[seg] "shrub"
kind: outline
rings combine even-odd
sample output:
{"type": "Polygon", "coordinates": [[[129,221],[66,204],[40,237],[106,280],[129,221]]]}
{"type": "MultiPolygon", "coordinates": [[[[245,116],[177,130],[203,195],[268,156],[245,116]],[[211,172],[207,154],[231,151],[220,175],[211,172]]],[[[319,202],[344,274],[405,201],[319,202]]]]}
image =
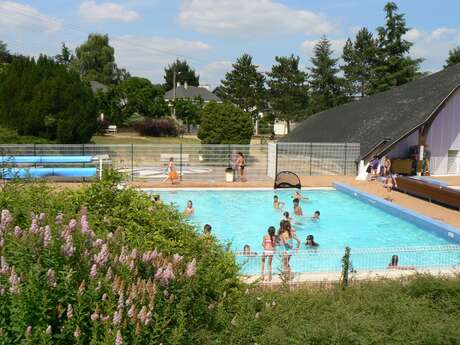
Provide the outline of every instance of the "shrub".
{"type": "Polygon", "coordinates": [[[154,136],[158,137],[167,136],[178,136],[179,132],[176,124],[174,120],[169,118],[154,119],[150,118],[145,118],[143,121],[134,125],[134,130],[143,136],[154,136]]]}
{"type": "Polygon", "coordinates": [[[198,137],[203,144],[249,144],[253,133],[253,126],[250,114],[238,108],[230,103],[224,103],[210,102],[203,107],[200,116],[200,127],[198,133],[198,137]]]}
{"type": "Polygon", "coordinates": [[[149,344],[153,343],[174,344],[187,344],[202,343],[203,339],[221,329],[223,317],[231,309],[239,295],[240,285],[237,276],[238,269],[232,255],[211,238],[203,238],[172,206],[153,203],[148,195],[130,189],[119,190],[115,187],[120,177],[109,172],[104,180],[78,190],[56,191],[44,183],[13,182],[6,185],[0,195],[0,209],[10,208],[11,217],[5,212],[2,230],[3,246],[0,246],[0,254],[8,265],[8,273],[0,276],[0,284],[5,290],[0,299],[0,331],[6,334],[5,343],[102,344],[114,344],[119,329],[125,344],[149,344]],[[19,294],[15,294],[11,287],[13,265],[15,269],[13,276],[20,277],[19,294]],[[63,212],[63,224],[55,224],[54,218],[63,212]],[[74,317],[67,318],[67,307],[71,303],[74,317]],[[185,272],[192,272],[191,262],[196,263],[196,273],[193,277],[185,272]],[[52,336],[45,336],[48,325],[51,325],[52,336]],[[32,325],[32,336],[27,338],[27,328],[32,325]],[[140,296],[137,300],[130,297],[134,290],[140,296]],[[107,255],[108,259],[104,264],[97,262],[107,255]],[[143,305],[147,315],[140,317],[143,305]],[[80,337],[74,337],[78,325],[80,337]],[[22,232],[15,231],[14,225],[18,225],[22,232]],[[105,292],[108,299],[101,300],[105,292]],[[85,287],[80,294],[83,280],[85,287]],[[118,324],[119,314],[123,320],[118,324]]]}
{"type": "Polygon", "coordinates": [[[32,136],[22,136],[18,135],[16,131],[14,130],[9,129],[0,127],[0,144],[43,144],[52,143],[52,141],[46,139],[32,136]]]}

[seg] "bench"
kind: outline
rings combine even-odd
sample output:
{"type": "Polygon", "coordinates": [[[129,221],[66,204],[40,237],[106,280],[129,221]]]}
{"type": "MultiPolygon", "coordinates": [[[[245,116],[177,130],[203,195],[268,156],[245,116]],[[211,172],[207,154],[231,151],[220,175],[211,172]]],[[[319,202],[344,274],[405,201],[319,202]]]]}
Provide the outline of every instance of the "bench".
{"type": "Polygon", "coordinates": [[[160,162],[164,164],[165,164],[169,163],[170,158],[173,158],[175,163],[178,164],[182,163],[182,165],[189,165],[190,163],[190,155],[188,154],[176,154],[170,153],[172,154],[160,154],[160,162]]]}
{"type": "Polygon", "coordinates": [[[117,133],[117,126],[115,125],[110,125],[105,129],[105,133],[109,134],[113,134],[117,133]]]}

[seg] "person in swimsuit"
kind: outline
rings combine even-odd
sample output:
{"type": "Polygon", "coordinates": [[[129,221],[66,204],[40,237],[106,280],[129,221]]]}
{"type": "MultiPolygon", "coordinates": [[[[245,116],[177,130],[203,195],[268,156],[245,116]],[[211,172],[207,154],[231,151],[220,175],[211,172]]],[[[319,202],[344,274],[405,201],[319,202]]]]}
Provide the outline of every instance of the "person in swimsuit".
{"type": "Polygon", "coordinates": [[[319,245],[318,243],[314,241],[314,236],[312,235],[308,235],[305,242],[305,246],[310,247],[318,247],[319,245]]]}
{"type": "Polygon", "coordinates": [[[389,264],[387,268],[390,269],[409,270],[414,270],[417,269],[413,266],[400,266],[398,265],[399,259],[398,255],[393,255],[389,264]]]}
{"type": "Polygon", "coordinates": [[[289,212],[285,211],[283,214],[283,216],[282,220],[289,221],[287,222],[292,222],[292,218],[290,216],[289,212]]]}
{"type": "Polygon", "coordinates": [[[247,180],[245,174],[245,167],[246,163],[245,158],[242,152],[238,152],[238,157],[236,161],[236,166],[239,174],[239,178],[240,182],[246,182],[247,180]]]}
{"type": "Polygon", "coordinates": [[[283,254],[283,271],[289,281],[292,279],[292,274],[290,265],[290,261],[293,252],[298,250],[300,246],[301,242],[291,228],[291,224],[288,222],[283,222],[280,238],[281,242],[284,247],[283,254]],[[294,241],[298,244],[294,250],[294,241]]]}
{"type": "Polygon", "coordinates": [[[296,190],[293,196],[293,200],[298,200],[300,202],[302,200],[307,200],[309,199],[298,192],[296,190]]]}
{"type": "Polygon", "coordinates": [[[320,211],[316,210],[318,211],[315,211],[311,219],[314,221],[319,221],[320,219],[320,211]]]}
{"type": "Polygon", "coordinates": [[[194,214],[195,210],[193,207],[193,204],[191,200],[188,200],[187,205],[184,211],[184,214],[187,216],[192,216],[194,214]]]}
{"type": "Polygon", "coordinates": [[[167,171],[167,177],[162,181],[165,182],[168,180],[171,180],[171,184],[175,184],[175,181],[178,180],[178,176],[175,165],[173,156],[169,160],[167,171]]]}
{"type": "Polygon", "coordinates": [[[280,202],[278,197],[276,194],[273,198],[273,206],[275,209],[279,209],[284,207],[284,202],[280,202]]]}
{"type": "Polygon", "coordinates": [[[267,234],[263,237],[262,242],[263,251],[262,262],[262,271],[261,269],[262,280],[266,279],[265,278],[265,265],[266,257],[268,257],[268,275],[269,273],[268,280],[271,281],[272,279],[272,262],[275,251],[276,242],[275,233],[275,227],[271,226],[267,229],[267,234]]]}
{"type": "Polygon", "coordinates": [[[294,199],[293,202],[294,210],[294,214],[298,216],[302,216],[303,214],[302,208],[301,208],[299,204],[299,200],[298,199],[294,199]]]}
{"type": "Polygon", "coordinates": [[[211,233],[212,229],[211,225],[207,224],[205,224],[204,227],[203,231],[205,236],[211,236],[211,233]]]}

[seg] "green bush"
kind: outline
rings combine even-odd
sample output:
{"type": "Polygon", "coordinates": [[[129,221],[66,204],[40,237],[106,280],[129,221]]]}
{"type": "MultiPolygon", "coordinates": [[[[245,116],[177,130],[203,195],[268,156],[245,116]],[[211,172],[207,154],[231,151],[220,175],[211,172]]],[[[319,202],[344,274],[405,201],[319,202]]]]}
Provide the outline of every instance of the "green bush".
{"type": "Polygon", "coordinates": [[[46,56],[42,56],[36,61],[32,59],[14,59],[0,79],[0,122],[4,127],[16,130],[20,136],[34,136],[61,143],[84,143],[89,141],[97,129],[97,115],[95,98],[89,85],[81,81],[77,73],[68,71],[66,67],[58,64],[46,56]]]}
{"type": "Polygon", "coordinates": [[[43,144],[52,143],[52,141],[42,138],[30,136],[21,136],[14,130],[9,129],[0,127],[0,144],[43,144]]]}
{"type": "Polygon", "coordinates": [[[224,103],[210,102],[203,107],[200,114],[200,127],[198,133],[198,137],[203,144],[249,144],[253,133],[253,126],[250,114],[245,112],[237,107],[230,103],[224,103]]]}
{"type": "Polygon", "coordinates": [[[343,290],[339,285],[320,288],[301,288],[291,291],[283,290],[266,291],[256,290],[242,297],[234,314],[229,314],[226,322],[228,326],[226,330],[220,333],[214,344],[313,344],[317,345],[324,344],[390,344],[415,344],[426,345],[459,344],[460,330],[458,326],[460,318],[460,276],[448,279],[421,275],[401,280],[384,280],[362,283],[343,290]]]}
{"type": "Polygon", "coordinates": [[[171,206],[153,203],[148,195],[130,189],[120,190],[115,188],[120,176],[110,174],[105,179],[82,189],[59,191],[44,183],[15,182],[7,184],[0,195],[0,209],[9,209],[11,218],[4,212],[6,222],[2,223],[0,254],[8,265],[8,272],[0,275],[0,285],[3,289],[0,299],[0,330],[3,334],[0,343],[46,344],[114,344],[119,330],[126,344],[199,344],[210,334],[218,333],[226,325],[221,323],[225,314],[235,305],[240,289],[236,265],[232,254],[228,252],[213,239],[201,235],[171,206]],[[151,321],[147,323],[133,316],[132,305],[139,315],[144,305],[151,321]],[[101,254],[103,244],[107,244],[108,262],[98,265],[96,256],[101,254]],[[196,262],[196,273],[192,278],[184,274],[191,262],[196,262]],[[135,291],[146,295],[128,303],[128,298],[135,291]],[[12,284],[16,274],[20,278],[18,294],[12,284]],[[121,311],[122,319],[120,324],[113,321],[117,310],[121,311]],[[64,218],[62,224],[55,224],[55,218],[62,213],[64,218]],[[66,311],[71,303],[74,316],[69,318],[66,311]],[[156,257],[153,261],[146,259],[147,253],[156,257]],[[73,255],[68,254],[69,246],[75,247],[73,255]],[[163,275],[170,277],[171,269],[175,277],[167,280],[163,275]],[[95,314],[100,316],[95,322],[90,317],[95,314]],[[71,245],[67,245],[70,231],[72,238],[71,245]],[[45,336],[49,324],[52,334],[45,336]],[[155,289],[154,297],[149,295],[151,289],[155,289]],[[78,326],[80,337],[74,336],[78,326]],[[84,280],[85,290],[79,292],[84,280]],[[30,337],[27,330],[28,325],[32,330],[30,337]],[[105,292],[108,299],[101,300],[105,292]],[[15,225],[22,229],[20,235],[15,225]],[[158,273],[167,269],[167,273],[158,273]]]}

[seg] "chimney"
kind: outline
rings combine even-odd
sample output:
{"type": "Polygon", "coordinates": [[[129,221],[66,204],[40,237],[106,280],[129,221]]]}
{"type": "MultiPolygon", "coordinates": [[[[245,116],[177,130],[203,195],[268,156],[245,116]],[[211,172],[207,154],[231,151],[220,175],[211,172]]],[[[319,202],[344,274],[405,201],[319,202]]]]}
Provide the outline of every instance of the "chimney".
{"type": "Polygon", "coordinates": [[[184,88],[187,89],[188,87],[187,81],[185,81],[184,84],[184,88]]]}
{"type": "Polygon", "coordinates": [[[210,86],[207,84],[203,84],[205,85],[199,85],[199,87],[207,90],[210,91],[210,86]]]}

